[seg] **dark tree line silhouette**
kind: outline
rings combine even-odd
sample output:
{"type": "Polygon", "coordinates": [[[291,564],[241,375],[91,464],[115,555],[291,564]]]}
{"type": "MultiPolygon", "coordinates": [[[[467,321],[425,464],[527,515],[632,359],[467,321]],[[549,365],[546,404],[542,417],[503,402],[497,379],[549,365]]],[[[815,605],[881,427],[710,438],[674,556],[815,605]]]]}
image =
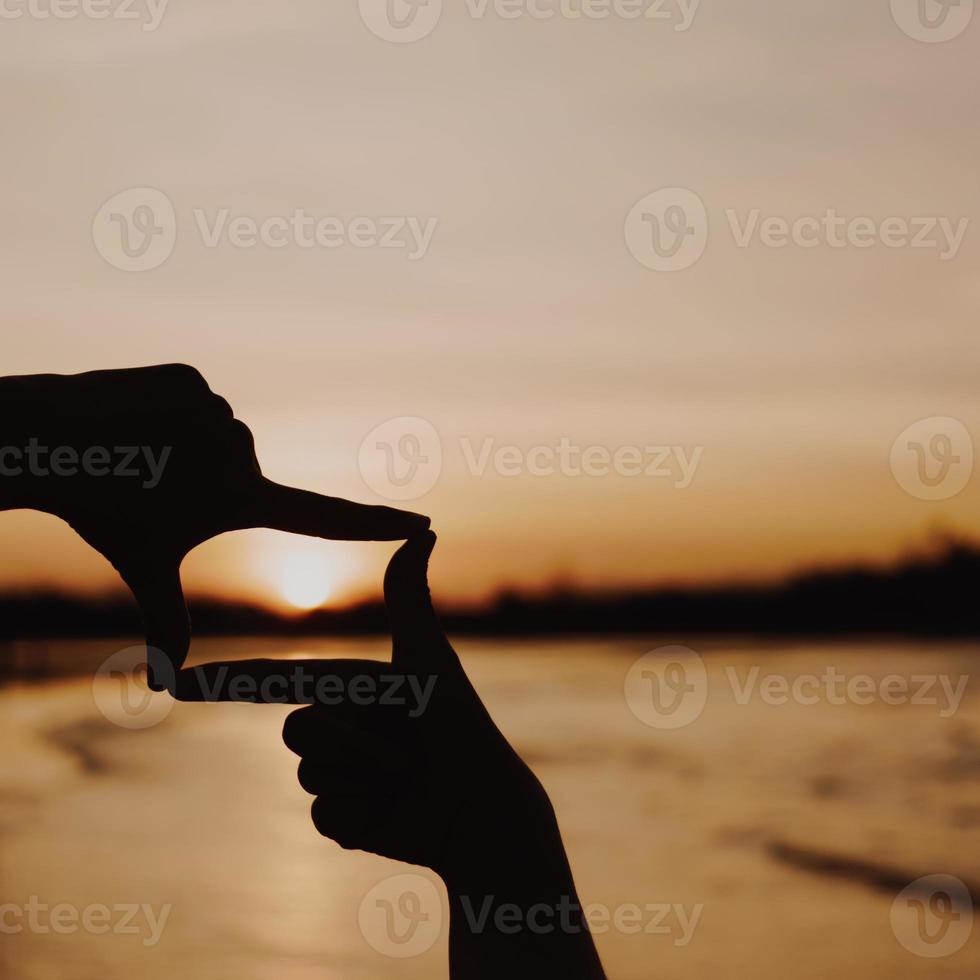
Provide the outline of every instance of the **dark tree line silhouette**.
{"type": "MultiPolygon", "coordinates": [[[[974,601],[980,587],[980,546],[967,540],[948,538],[927,553],[910,556],[884,568],[859,567],[833,568],[800,573],[776,584],[738,584],[703,587],[666,587],[597,594],[566,587],[537,597],[507,591],[483,607],[442,609],[440,614],[446,628],[458,635],[510,636],[591,635],[666,633],[828,636],[847,634],[903,634],[927,636],[980,636],[980,606],[974,601]]],[[[17,594],[0,597],[0,641],[36,637],[138,637],[142,628],[140,613],[130,598],[120,595],[93,601],[60,594],[17,594]]],[[[200,598],[189,603],[196,635],[354,636],[387,633],[388,619],[382,600],[362,602],[347,608],[325,609],[288,617],[262,606],[200,598]]],[[[11,664],[0,646],[0,669],[11,664]]]]}

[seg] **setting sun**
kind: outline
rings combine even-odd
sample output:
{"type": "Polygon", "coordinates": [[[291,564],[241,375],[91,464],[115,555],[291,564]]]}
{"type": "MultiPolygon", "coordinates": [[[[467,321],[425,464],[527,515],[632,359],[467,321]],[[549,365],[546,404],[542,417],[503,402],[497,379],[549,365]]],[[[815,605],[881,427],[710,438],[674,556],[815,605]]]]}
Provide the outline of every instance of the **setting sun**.
{"type": "Polygon", "coordinates": [[[314,575],[308,575],[305,568],[298,567],[288,571],[284,576],[281,587],[283,598],[292,605],[299,609],[314,609],[324,604],[331,595],[330,585],[319,580],[314,575]]]}
{"type": "Polygon", "coordinates": [[[295,545],[282,556],[277,568],[276,584],[282,599],[292,607],[303,610],[315,609],[325,604],[334,594],[334,571],[328,556],[314,546],[303,542],[295,545]]]}

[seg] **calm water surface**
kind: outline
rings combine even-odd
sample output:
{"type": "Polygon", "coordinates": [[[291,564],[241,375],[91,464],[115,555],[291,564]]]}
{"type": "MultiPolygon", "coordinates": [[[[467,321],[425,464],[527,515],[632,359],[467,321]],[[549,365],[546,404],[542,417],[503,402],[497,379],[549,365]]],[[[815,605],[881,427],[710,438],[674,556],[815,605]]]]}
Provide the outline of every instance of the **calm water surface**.
{"type": "MultiPolygon", "coordinates": [[[[556,803],[583,900],[611,908],[653,906],[638,933],[630,921],[597,936],[610,978],[906,978],[974,980],[980,975],[980,922],[957,953],[933,960],[911,954],[898,942],[891,915],[895,889],[853,869],[866,861],[902,879],[942,873],[980,882],[980,683],[970,681],[955,712],[937,687],[940,704],[841,704],[767,703],[757,692],[740,705],[736,686],[771,675],[788,680],[835,667],[846,676],[969,676],[980,659],[980,648],[963,645],[890,644],[765,646],[715,644],[703,647],[709,682],[707,705],[694,724],[664,732],[643,723],[627,708],[623,682],[635,659],[655,644],[621,639],[535,643],[460,643],[466,667],[501,727],[540,775],[556,803]]],[[[142,912],[136,933],[22,932],[0,936],[0,975],[17,980],[168,980],[172,978],[320,980],[435,980],[446,975],[444,929],[429,951],[398,959],[377,951],[359,926],[361,900],[379,881],[414,869],[342,849],[315,834],[308,816],[309,800],[295,781],[296,760],[279,741],[285,706],[177,705],[160,725],[132,732],[109,723],[95,707],[90,676],[0,688],[0,728],[6,753],[0,764],[0,903],[86,906],[149,905],[155,917],[170,907],[157,943],[142,912]]],[[[202,641],[195,648],[202,660],[239,655],[385,655],[386,641],[202,641]]],[[[105,657],[112,645],[88,643],[38,647],[38,658],[105,657]]]]}

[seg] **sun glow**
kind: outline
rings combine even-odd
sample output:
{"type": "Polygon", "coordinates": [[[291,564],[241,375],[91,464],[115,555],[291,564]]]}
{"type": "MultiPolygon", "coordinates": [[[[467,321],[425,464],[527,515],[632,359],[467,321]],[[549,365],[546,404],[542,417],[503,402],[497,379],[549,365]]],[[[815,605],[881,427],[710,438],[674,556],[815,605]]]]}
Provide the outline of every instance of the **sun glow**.
{"type": "Polygon", "coordinates": [[[295,609],[310,610],[323,606],[335,593],[334,571],[327,555],[304,547],[297,547],[284,554],[280,560],[276,578],[277,587],[283,600],[295,609]]]}

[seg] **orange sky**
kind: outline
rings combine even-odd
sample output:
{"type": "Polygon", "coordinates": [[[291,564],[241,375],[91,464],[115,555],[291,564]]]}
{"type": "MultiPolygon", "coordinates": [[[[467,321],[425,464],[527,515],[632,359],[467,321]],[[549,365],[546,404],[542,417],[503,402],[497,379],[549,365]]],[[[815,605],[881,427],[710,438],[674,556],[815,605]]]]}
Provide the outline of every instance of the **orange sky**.
{"type": "MultiPolygon", "coordinates": [[[[390,44],[367,31],[354,4],[231,5],[207,0],[171,7],[155,32],[120,22],[10,20],[0,34],[0,279],[4,318],[2,373],[65,372],[176,361],[192,362],[253,428],[266,474],[287,483],[384,504],[360,446],[388,418],[423,418],[440,436],[443,469],[431,490],[404,505],[431,514],[442,539],[433,567],[433,588],[450,597],[478,596],[504,583],[535,587],[561,576],[591,584],[769,575],[810,562],[889,557],[937,522],[980,534],[978,477],[950,500],[924,501],[901,488],[889,464],[895,437],[918,419],[954,417],[977,439],[980,237],[971,224],[953,258],[927,248],[739,245],[726,211],[794,219],[837,211],[851,218],[971,217],[980,213],[977,29],[941,46],[914,41],[893,23],[886,4],[703,3],[686,32],[656,21],[478,20],[448,5],[433,34],[412,44],[390,44]],[[406,217],[437,220],[425,253],[412,260],[404,248],[207,245],[202,229],[224,208],[231,216],[406,217]],[[487,441],[525,453],[537,447],[679,447],[698,464],[691,477],[647,476],[474,472],[469,460],[487,441]],[[666,273],[646,269],[627,248],[623,224],[635,202],[661,187],[686,187],[703,199],[711,228],[704,257],[690,268],[666,273]],[[176,209],[174,253],[156,269],[128,273],[108,263],[93,244],[92,221],[103,202],[134,186],[161,189],[176,209]]],[[[187,560],[188,588],[277,601],[312,579],[338,599],[376,590],[390,546],[320,543],[257,531],[210,542],[187,560]]],[[[113,582],[113,572],[58,522],[36,514],[0,514],[0,588],[44,583],[98,590],[113,582]]]]}

